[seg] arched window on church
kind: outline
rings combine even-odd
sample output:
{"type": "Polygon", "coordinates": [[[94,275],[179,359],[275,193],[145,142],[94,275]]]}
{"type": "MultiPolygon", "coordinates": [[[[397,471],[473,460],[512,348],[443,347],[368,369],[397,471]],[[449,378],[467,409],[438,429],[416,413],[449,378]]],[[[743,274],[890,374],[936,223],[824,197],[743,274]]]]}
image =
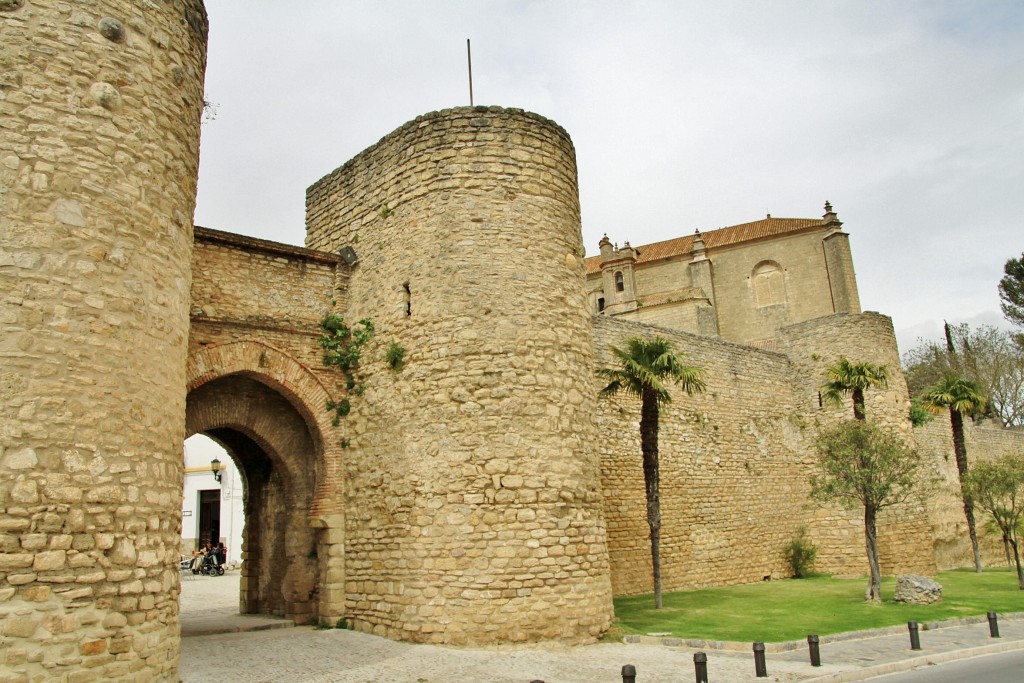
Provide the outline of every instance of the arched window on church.
{"type": "Polygon", "coordinates": [[[754,296],[756,307],[761,307],[785,303],[786,299],[783,270],[776,262],[766,261],[758,264],[754,269],[752,275],[754,296]]]}
{"type": "Polygon", "coordinates": [[[615,273],[615,283],[616,291],[620,292],[624,291],[624,279],[623,274],[620,270],[615,273]]]}

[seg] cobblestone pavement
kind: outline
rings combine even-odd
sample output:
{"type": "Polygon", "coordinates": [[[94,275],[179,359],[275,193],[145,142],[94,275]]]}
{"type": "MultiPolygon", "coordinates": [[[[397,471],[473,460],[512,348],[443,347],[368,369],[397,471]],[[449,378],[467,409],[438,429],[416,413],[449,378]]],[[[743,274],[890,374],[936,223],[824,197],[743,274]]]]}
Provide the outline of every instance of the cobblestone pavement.
{"type": "Polygon", "coordinates": [[[621,683],[621,667],[627,663],[636,666],[638,683],[689,681],[695,680],[693,656],[698,650],[706,653],[709,683],[753,683],[757,681],[803,681],[807,683],[838,683],[861,680],[885,673],[996,651],[1024,648],[1024,619],[1000,618],[1001,639],[991,639],[986,621],[920,631],[921,651],[912,651],[905,626],[867,637],[846,635],[832,639],[821,638],[821,667],[810,667],[806,644],[768,645],[767,661],[768,679],[756,678],[751,648],[747,643],[722,646],[685,644],[662,645],[660,639],[648,638],[637,644],[609,643],[578,647],[548,646],[472,649],[403,644],[359,632],[293,627],[244,633],[222,632],[290,625],[278,619],[238,616],[238,572],[230,572],[222,577],[198,577],[183,582],[181,679],[185,683],[327,683],[420,683],[463,682],[523,683],[538,680],[554,683],[621,683]],[[220,629],[221,633],[188,637],[189,633],[212,633],[220,629]]]}

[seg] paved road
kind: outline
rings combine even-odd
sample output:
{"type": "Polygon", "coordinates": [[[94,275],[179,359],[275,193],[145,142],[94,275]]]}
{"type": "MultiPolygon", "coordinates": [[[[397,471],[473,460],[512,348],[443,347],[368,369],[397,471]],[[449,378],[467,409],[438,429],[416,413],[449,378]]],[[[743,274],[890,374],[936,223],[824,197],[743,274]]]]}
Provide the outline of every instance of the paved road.
{"type": "Polygon", "coordinates": [[[973,683],[1021,683],[1024,679],[1024,650],[977,657],[945,664],[916,669],[912,671],[869,679],[873,683],[962,683],[967,680],[973,683]]]}
{"type": "MultiPolygon", "coordinates": [[[[625,663],[636,666],[638,683],[694,681],[693,655],[699,650],[707,652],[709,680],[713,683],[760,683],[766,680],[784,683],[842,683],[995,651],[1024,649],[1024,618],[1000,620],[1001,639],[990,639],[986,621],[921,631],[922,651],[911,651],[905,626],[884,634],[876,633],[821,639],[821,668],[809,665],[806,643],[795,644],[790,650],[770,644],[767,655],[768,679],[756,679],[750,644],[735,644],[735,650],[728,649],[647,638],[638,644],[606,643],[573,648],[556,645],[496,648],[451,648],[400,643],[359,632],[294,627],[284,620],[237,615],[239,577],[236,570],[218,578],[201,576],[184,580],[181,600],[183,637],[180,673],[183,683],[394,683],[438,683],[450,681],[492,683],[526,683],[536,679],[552,683],[621,683],[621,668],[625,663]],[[237,633],[270,627],[275,630],[237,633]]],[[[1024,675],[1010,680],[1024,682],[1024,675]]],[[[939,671],[933,666],[924,673],[939,671]]]]}

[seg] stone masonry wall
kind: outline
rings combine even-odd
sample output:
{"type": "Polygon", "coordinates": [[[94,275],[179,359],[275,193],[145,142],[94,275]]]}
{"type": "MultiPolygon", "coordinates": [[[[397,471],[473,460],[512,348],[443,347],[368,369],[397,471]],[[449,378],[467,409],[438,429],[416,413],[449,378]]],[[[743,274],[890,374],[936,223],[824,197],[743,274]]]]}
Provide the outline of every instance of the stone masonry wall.
{"type": "MultiPolygon", "coordinates": [[[[782,354],[756,350],[716,339],[600,316],[594,316],[597,368],[614,364],[608,346],[620,346],[629,336],[658,334],[674,340],[688,363],[706,369],[707,392],[691,397],[675,391],[672,402],[663,413],[660,435],[663,582],[666,590],[748,582],[790,576],[782,551],[802,525],[820,550],[816,569],[850,577],[867,573],[861,512],[822,507],[808,500],[809,478],[816,470],[813,440],[819,425],[831,422],[833,410],[820,409],[810,393],[822,382],[821,376],[802,377],[801,367],[782,354]]],[[[598,423],[601,435],[602,474],[614,592],[621,595],[651,591],[650,556],[639,441],[639,401],[625,397],[598,403],[598,423]]],[[[935,573],[924,506],[883,514],[878,525],[883,572],[935,573]]],[[[862,320],[865,334],[873,330],[875,319],[862,320]]],[[[860,330],[852,321],[845,332],[860,330]]]]}
{"type": "MultiPolygon", "coordinates": [[[[950,421],[947,413],[941,413],[927,424],[914,430],[915,437],[923,454],[928,460],[930,469],[939,479],[938,491],[929,499],[929,515],[932,521],[935,558],[939,568],[944,570],[960,567],[973,567],[974,560],[962,505],[959,476],[952,444],[950,421]]],[[[993,424],[977,424],[966,418],[964,423],[969,466],[1004,455],[1024,453],[1024,430],[1008,430],[993,424]]],[[[990,515],[976,506],[975,515],[984,566],[1005,566],[1005,555],[1000,535],[984,531],[990,515]]]]}
{"type": "Polygon", "coordinates": [[[199,0],[151,3],[104,0],[86,2],[0,2],[0,577],[0,681],[178,681],[178,559],[190,257],[207,25],[199,0]]]}
{"type": "MultiPolygon", "coordinates": [[[[820,387],[825,378],[825,369],[843,356],[854,362],[864,361],[886,366],[891,373],[887,388],[867,390],[865,397],[867,419],[898,435],[911,445],[916,445],[915,434],[909,419],[910,404],[891,319],[874,311],[857,314],[836,314],[806,321],[779,330],[778,350],[787,354],[796,369],[795,378],[804,403],[818,407],[820,387]]],[[[930,575],[937,571],[933,555],[929,550],[931,542],[931,526],[925,501],[929,495],[923,488],[921,494],[905,504],[883,510],[878,521],[880,559],[884,573],[891,574],[911,572],[930,575]]],[[[824,405],[818,412],[818,424],[825,428],[852,416],[852,401],[848,397],[839,409],[824,405]]],[[[832,528],[829,533],[834,538],[821,553],[824,561],[851,533],[850,529],[832,528]]],[[[862,537],[863,523],[858,520],[853,535],[862,537]]],[[[863,553],[849,555],[848,562],[859,563],[863,553]]],[[[923,482],[930,473],[927,467],[922,467],[923,482]]]]}
{"type": "Polygon", "coordinates": [[[192,319],[207,321],[231,321],[257,328],[261,323],[281,327],[292,326],[315,330],[321,319],[340,299],[343,304],[347,273],[339,256],[297,247],[197,227],[194,260],[197,264],[191,289],[192,319]]]}
{"type": "Polygon", "coordinates": [[[591,328],[586,308],[574,151],[566,133],[550,121],[522,111],[478,106],[431,113],[406,124],[310,188],[307,195],[308,246],[329,251],[353,245],[360,259],[350,276],[348,319],[373,318],[381,345],[394,342],[406,350],[405,366],[393,371],[372,353],[363,366],[366,387],[343,426],[352,436],[347,455],[348,616],[358,628],[405,640],[456,644],[559,639],[571,642],[592,640],[610,625],[611,597],[595,442],[591,328]]]}

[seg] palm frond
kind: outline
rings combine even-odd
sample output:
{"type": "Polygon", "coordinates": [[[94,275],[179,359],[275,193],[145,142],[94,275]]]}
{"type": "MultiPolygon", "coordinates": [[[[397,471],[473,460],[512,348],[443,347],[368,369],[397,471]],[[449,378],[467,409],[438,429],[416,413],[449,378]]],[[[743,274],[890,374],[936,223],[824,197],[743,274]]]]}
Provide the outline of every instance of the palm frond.
{"type": "Polygon", "coordinates": [[[975,382],[951,375],[947,375],[940,381],[926,390],[920,397],[922,405],[931,412],[940,413],[947,409],[966,415],[976,414],[984,410],[986,403],[984,394],[975,382]]]}
{"type": "Polygon", "coordinates": [[[598,370],[599,376],[610,381],[608,385],[599,392],[602,397],[610,396],[620,391],[639,396],[646,390],[652,390],[658,403],[663,404],[671,401],[670,384],[676,384],[689,395],[702,392],[706,389],[703,369],[686,365],[681,356],[677,354],[671,341],[662,337],[646,338],[634,337],[626,340],[624,348],[612,346],[610,350],[619,363],[619,368],[603,368],[598,370]]]}

